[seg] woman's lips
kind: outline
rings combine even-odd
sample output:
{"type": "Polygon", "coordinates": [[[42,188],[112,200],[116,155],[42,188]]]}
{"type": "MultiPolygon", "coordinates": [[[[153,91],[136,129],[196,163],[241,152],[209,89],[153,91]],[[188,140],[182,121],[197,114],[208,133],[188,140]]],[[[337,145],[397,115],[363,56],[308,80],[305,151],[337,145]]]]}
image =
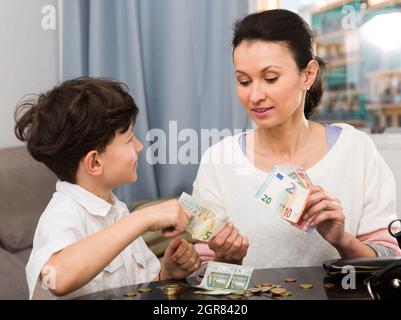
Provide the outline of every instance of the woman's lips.
{"type": "Polygon", "coordinates": [[[263,107],[259,108],[255,108],[251,109],[253,113],[257,118],[261,118],[265,117],[271,113],[273,111],[274,107],[268,107],[262,108],[263,107]]]}

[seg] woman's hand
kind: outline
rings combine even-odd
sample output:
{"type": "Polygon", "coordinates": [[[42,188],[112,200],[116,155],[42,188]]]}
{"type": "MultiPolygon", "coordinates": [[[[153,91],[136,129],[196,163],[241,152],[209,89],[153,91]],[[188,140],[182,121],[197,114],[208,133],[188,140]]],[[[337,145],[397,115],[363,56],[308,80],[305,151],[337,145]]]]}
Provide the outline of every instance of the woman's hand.
{"type": "Polygon", "coordinates": [[[167,248],[164,256],[160,280],[175,279],[183,279],[192,273],[200,267],[201,261],[199,256],[193,245],[189,243],[184,239],[179,236],[171,242],[167,248]]]}
{"type": "Polygon", "coordinates": [[[310,186],[311,194],[309,198],[302,218],[310,223],[311,226],[316,226],[317,230],[321,236],[336,248],[340,248],[344,245],[345,237],[344,225],[345,221],[345,216],[339,200],[328,193],[320,186],[310,186]]]}
{"type": "Polygon", "coordinates": [[[242,236],[237,229],[230,223],[225,225],[223,229],[214,237],[209,241],[209,248],[215,252],[215,261],[218,261],[232,263],[241,264],[244,257],[246,256],[249,245],[249,242],[246,236],[242,236]]]}

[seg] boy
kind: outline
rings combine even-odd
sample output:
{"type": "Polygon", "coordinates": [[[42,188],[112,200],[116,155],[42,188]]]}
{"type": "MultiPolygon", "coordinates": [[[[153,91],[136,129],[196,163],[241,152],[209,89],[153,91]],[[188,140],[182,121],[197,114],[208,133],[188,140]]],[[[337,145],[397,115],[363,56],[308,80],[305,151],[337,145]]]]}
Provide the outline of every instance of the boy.
{"type": "Polygon", "coordinates": [[[199,257],[191,244],[179,237],[172,241],[166,251],[162,266],[141,237],[144,232],[161,230],[166,237],[176,236],[184,230],[190,217],[175,200],[142,209],[129,214],[127,207],[114,196],[112,190],[120,185],[136,181],[138,153],[144,148],[132,133],[138,110],[135,102],[121,83],[112,80],[89,78],[79,78],[65,82],[39,97],[36,103],[23,103],[17,108],[15,132],[19,139],[27,142],[27,147],[31,155],[51,169],[59,178],[52,198],[40,219],[35,234],[32,251],[26,270],[30,298],[51,298],[60,297],[69,298],[115,287],[137,284],[154,280],[183,279],[201,266],[199,257]]]}

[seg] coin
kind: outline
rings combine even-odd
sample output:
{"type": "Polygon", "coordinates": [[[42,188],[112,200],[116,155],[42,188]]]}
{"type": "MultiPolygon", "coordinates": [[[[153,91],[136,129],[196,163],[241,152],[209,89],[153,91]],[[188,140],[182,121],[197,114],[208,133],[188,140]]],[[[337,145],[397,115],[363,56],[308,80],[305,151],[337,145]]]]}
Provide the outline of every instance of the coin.
{"type": "Polygon", "coordinates": [[[173,288],[166,288],[162,290],[163,294],[168,295],[176,295],[176,294],[178,290],[173,288]]]}
{"type": "Polygon", "coordinates": [[[292,294],[292,293],[288,291],[283,293],[282,292],[281,296],[286,297],[293,295],[292,294]]]}
{"type": "Polygon", "coordinates": [[[332,288],[336,286],[332,283],[325,283],[324,286],[326,288],[332,288]]]}
{"type": "Polygon", "coordinates": [[[284,294],[287,290],[283,288],[273,288],[272,290],[271,288],[271,293],[275,295],[280,295],[284,294]]]}
{"type": "Polygon", "coordinates": [[[135,297],[136,296],[136,292],[128,292],[124,294],[124,297],[135,297]]]}
{"type": "Polygon", "coordinates": [[[294,278],[287,278],[286,277],[285,282],[292,283],[296,282],[296,279],[294,278]]]}
{"type": "Polygon", "coordinates": [[[150,288],[141,288],[137,290],[139,291],[137,292],[142,293],[148,293],[152,291],[150,288]]]}
{"type": "Polygon", "coordinates": [[[303,289],[309,289],[313,288],[313,285],[311,284],[300,284],[299,287],[303,289]]]}
{"type": "Polygon", "coordinates": [[[168,284],[160,286],[156,287],[158,288],[162,291],[164,295],[171,296],[176,295],[177,293],[180,289],[181,288],[179,284],[168,284]]]}
{"type": "Polygon", "coordinates": [[[235,294],[231,294],[227,295],[227,298],[231,300],[239,300],[243,297],[241,295],[235,294]]]}
{"type": "Polygon", "coordinates": [[[164,285],[157,287],[163,290],[164,289],[178,289],[179,287],[179,285],[177,284],[168,284],[164,285]]]}
{"type": "Polygon", "coordinates": [[[262,288],[258,288],[254,287],[253,288],[249,288],[248,291],[254,294],[257,293],[261,292],[262,290],[262,288]]]}
{"type": "Polygon", "coordinates": [[[262,286],[266,287],[273,286],[273,283],[263,283],[262,286]]]}
{"type": "Polygon", "coordinates": [[[244,295],[248,293],[248,291],[246,290],[240,290],[242,291],[237,291],[236,294],[244,296],[244,295]]]}

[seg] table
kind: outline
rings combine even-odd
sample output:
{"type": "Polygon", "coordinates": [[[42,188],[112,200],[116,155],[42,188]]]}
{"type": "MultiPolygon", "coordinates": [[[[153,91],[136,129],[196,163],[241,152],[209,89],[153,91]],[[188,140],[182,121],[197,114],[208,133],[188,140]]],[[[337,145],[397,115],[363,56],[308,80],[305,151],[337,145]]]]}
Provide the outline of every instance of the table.
{"type": "MultiPolygon", "coordinates": [[[[371,299],[366,287],[363,283],[363,278],[356,277],[356,285],[355,289],[343,289],[341,283],[342,278],[335,278],[327,276],[322,267],[296,267],[292,268],[257,269],[253,272],[249,287],[259,284],[269,282],[281,285],[293,294],[288,297],[273,298],[268,296],[256,295],[249,297],[243,297],[242,300],[327,300],[364,300],[371,299]],[[313,284],[313,289],[301,289],[298,285],[302,283],[313,284]],[[288,283],[284,280],[291,277],[297,280],[293,283],[288,283]],[[328,282],[333,283],[335,287],[327,288],[323,285],[328,282]]],[[[185,284],[192,284],[196,281],[190,278],[185,281],[173,281],[151,282],[133,286],[127,286],[103,291],[79,297],[76,299],[85,300],[227,300],[227,296],[213,296],[194,293],[197,289],[185,284]],[[180,283],[184,285],[183,288],[177,296],[164,296],[158,286],[168,283],[180,283]],[[124,294],[131,292],[137,292],[139,288],[145,287],[153,290],[148,293],[138,293],[133,297],[125,297],[124,294]]]]}

